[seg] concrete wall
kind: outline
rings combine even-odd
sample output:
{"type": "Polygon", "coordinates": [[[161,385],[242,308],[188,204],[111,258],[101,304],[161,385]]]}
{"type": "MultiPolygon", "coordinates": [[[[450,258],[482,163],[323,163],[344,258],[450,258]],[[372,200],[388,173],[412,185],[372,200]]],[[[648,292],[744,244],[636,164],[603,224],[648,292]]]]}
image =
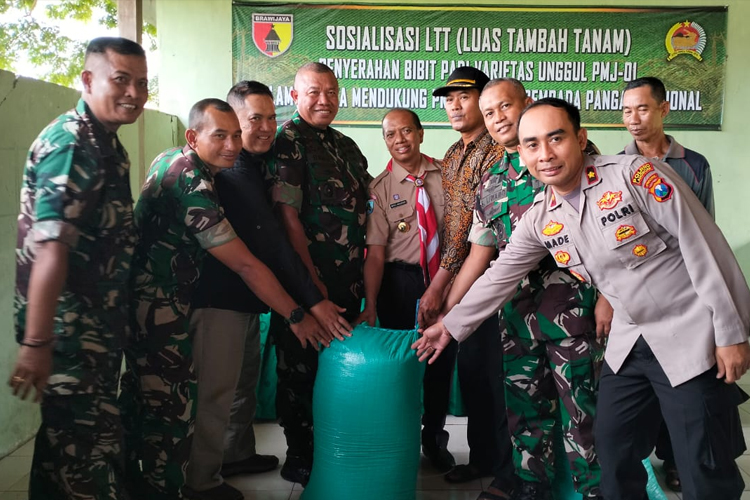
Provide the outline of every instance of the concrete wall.
{"type": "MultiPolygon", "coordinates": [[[[675,137],[684,145],[705,155],[712,164],[716,197],[717,220],[738,257],[746,275],[750,277],[750,225],[737,206],[750,184],[750,170],[747,166],[744,144],[746,137],[746,117],[750,115],[750,101],[742,88],[750,77],[750,66],[743,56],[746,47],[750,46],[750,28],[744,20],[750,19],[750,0],[680,0],[679,6],[729,6],[728,37],[728,62],[723,131],[705,132],[674,132],[675,137]]],[[[156,2],[156,12],[162,65],[160,77],[162,111],[177,115],[184,120],[192,104],[203,97],[224,97],[232,84],[231,43],[231,0],[183,0],[179,2],[166,1],[156,2]]],[[[343,132],[355,139],[369,161],[371,174],[375,175],[383,170],[388,158],[379,130],[370,128],[342,128],[343,132]]],[[[624,130],[593,130],[590,136],[604,153],[615,154],[630,140],[629,134],[624,130]]],[[[449,144],[458,139],[457,134],[450,130],[426,130],[423,152],[441,158],[449,144]]],[[[651,0],[598,0],[596,6],[673,6],[669,1],[655,3],[651,0]]],[[[567,6],[577,4],[592,6],[592,2],[564,0],[528,0],[524,5],[567,6]]],[[[472,0],[471,5],[519,5],[518,0],[472,0]]],[[[359,3],[402,4],[421,4],[414,0],[378,0],[374,3],[364,0],[359,3]]],[[[455,0],[432,0],[430,4],[456,4],[455,0]]],[[[333,3],[322,1],[300,0],[299,3],[333,3]]]]}
{"type": "MultiPolygon", "coordinates": [[[[14,339],[13,322],[13,300],[15,273],[16,223],[19,207],[19,196],[24,163],[28,149],[42,128],[58,115],[75,106],[80,94],[75,90],[27,78],[18,78],[12,73],[0,70],[0,166],[2,178],[0,185],[0,457],[6,455],[31,436],[38,426],[38,407],[35,403],[23,402],[12,396],[6,384],[15,361],[17,346],[14,339]]],[[[181,128],[178,118],[148,109],[144,114],[145,126],[145,146],[142,156],[137,143],[137,125],[121,127],[120,136],[131,158],[131,184],[135,196],[140,191],[140,183],[150,162],[159,152],[182,141],[181,128]],[[145,163],[137,164],[140,156],[145,157],[145,163]]]]}

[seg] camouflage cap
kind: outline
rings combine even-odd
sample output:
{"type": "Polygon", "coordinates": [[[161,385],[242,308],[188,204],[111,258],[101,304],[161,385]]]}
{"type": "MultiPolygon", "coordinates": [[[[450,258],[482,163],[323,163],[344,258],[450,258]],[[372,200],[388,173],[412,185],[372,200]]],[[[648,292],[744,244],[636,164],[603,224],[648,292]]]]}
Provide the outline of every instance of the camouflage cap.
{"type": "Polygon", "coordinates": [[[465,89],[476,89],[481,92],[484,87],[489,81],[489,77],[479,69],[467,66],[463,66],[457,68],[451,73],[445,86],[439,88],[433,91],[432,96],[445,96],[450,92],[454,90],[465,89]]]}

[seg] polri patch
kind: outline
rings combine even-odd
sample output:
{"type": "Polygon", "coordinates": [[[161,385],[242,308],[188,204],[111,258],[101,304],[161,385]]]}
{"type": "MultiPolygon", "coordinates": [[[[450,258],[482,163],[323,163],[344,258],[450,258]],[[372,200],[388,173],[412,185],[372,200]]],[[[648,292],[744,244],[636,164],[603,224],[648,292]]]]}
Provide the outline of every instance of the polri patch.
{"type": "Polygon", "coordinates": [[[552,236],[558,234],[564,227],[564,225],[558,222],[550,220],[546,226],[542,229],[542,233],[546,236],[552,236]]]}
{"type": "Polygon", "coordinates": [[[631,225],[621,225],[616,229],[615,233],[616,241],[620,242],[630,238],[636,235],[637,231],[635,227],[631,225]]]}
{"type": "Polygon", "coordinates": [[[631,178],[631,183],[634,185],[641,185],[646,176],[650,173],[654,171],[653,165],[649,162],[642,165],[636,170],[631,178]]]}
{"type": "Polygon", "coordinates": [[[570,273],[581,282],[585,282],[587,281],[585,277],[579,273],[573,270],[569,270],[570,273]]]}
{"type": "Polygon", "coordinates": [[[633,248],[632,252],[635,256],[639,257],[643,257],[647,255],[648,251],[647,245],[639,244],[633,248]]]}
{"type": "Polygon", "coordinates": [[[603,195],[596,203],[600,210],[610,210],[615,208],[622,200],[622,191],[613,192],[611,191],[606,191],[603,195]]]}
{"type": "Polygon", "coordinates": [[[569,262],[571,257],[569,253],[561,250],[562,251],[557,251],[554,255],[555,260],[559,263],[563,265],[565,265],[569,262]]]}

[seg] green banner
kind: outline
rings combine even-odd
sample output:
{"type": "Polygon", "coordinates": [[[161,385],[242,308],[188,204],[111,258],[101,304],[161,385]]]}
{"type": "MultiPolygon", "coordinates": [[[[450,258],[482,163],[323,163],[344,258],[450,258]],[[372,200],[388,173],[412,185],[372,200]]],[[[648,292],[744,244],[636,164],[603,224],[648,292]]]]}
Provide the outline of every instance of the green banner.
{"type": "Polygon", "coordinates": [[[513,77],[522,81],[533,99],[551,96],[565,99],[580,107],[583,121],[589,127],[622,127],[621,96],[626,83],[640,76],[656,76],[664,81],[672,110],[665,121],[667,127],[689,129],[720,129],[722,117],[726,54],[727,8],[635,8],[411,6],[290,4],[258,5],[236,1],[233,10],[233,79],[253,79],[268,84],[273,90],[280,119],[288,118],[295,109],[290,94],[296,70],[304,63],[317,60],[333,68],[340,84],[340,109],[335,124],[352,125],[379,125],[384,112],[393,107],[407,107],[416,111],[426,126],[448,126],[443,98],[433,98],[432,91],[443,84],[456,66],[469,65],[482,69],[490,78],[513,77]]]}

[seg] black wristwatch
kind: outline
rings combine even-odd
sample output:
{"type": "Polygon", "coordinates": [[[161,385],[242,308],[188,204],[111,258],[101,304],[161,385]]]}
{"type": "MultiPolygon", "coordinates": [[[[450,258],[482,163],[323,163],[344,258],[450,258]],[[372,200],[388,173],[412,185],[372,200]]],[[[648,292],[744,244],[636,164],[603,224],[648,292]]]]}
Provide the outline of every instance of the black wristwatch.
{"type": "Polygon", "coordinates": [[[300,323],[304,319],[305,311],[302,307],[298,307],[291,312],[289,317],[286,320],[288,324],[292,325],[300,323]]]}

